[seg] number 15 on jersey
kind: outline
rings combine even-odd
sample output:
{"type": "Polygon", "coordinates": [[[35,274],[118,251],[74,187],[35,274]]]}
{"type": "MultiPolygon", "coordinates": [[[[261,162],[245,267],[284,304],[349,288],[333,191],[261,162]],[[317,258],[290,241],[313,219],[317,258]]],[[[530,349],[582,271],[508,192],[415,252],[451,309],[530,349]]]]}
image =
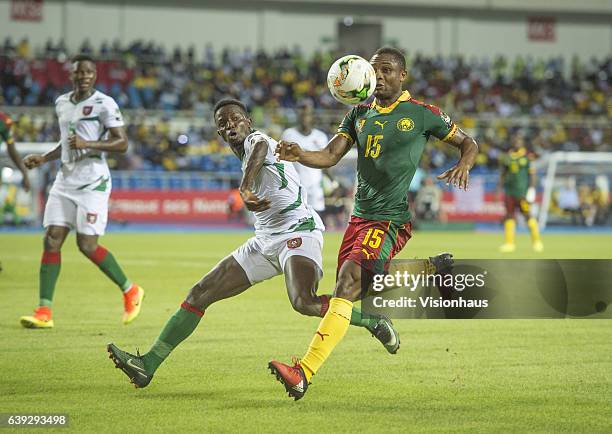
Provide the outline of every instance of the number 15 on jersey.
{"type": "Polygon", "coordinates": [[[368,135],[366,144],[365,153],[365,157],[377,158],[380,153],[382,143],[380,141],[383,137],[383,135],[368,135]]]}

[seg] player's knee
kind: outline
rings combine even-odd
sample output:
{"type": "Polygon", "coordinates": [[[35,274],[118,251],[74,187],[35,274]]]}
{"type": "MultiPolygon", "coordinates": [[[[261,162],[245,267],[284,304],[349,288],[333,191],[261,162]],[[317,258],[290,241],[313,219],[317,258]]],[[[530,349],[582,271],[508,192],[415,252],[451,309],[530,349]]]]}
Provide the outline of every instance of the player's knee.
{"type": "Polygon", "coordinates": [[[195,306],[199,308],[200,300],[204,299],[207,294],[210,290],[210,286],[206,284],[206,280],[207,279],[203,278],[192,286],[186,301],[195,306]]]}
{"type": "Polygon", "coordinates": [[[87,240],[77,238],[77,244],[78,248],[82,254],[88,257],[91,257],[94,253],[95,252],[97,247],[97,243],[87,240]]]}
{"type": "Polygon", "coordinates": [[[46,231],[44,238],[44,250],[49,251],[55,252],[60,251],[62,245],[65,238],[61,234],[51,231],[46,231]]]}
{"type": "Polygon", "coordinates": [[[361,269],[358,265],[348,261],[342,268],[339,274],[334,294],[335,297],[343,298],[351,301],[355,301],[359,299],[361,295],[361,269]]]}
{"type": "Polygon", "coordinates": [[[303,315],[312,315],[314,310],[315,301],[314,297],[305,297],[302,295],[297,296],[291,297],[291,303],[294,310],[299,313],[303,315]]]}
{"type": "Polygon", "coordinates": [[[342,298],[351,301],[355,301],[360,298],[361,290],[358,285],[352,284],[343,284],[339,282],[337,286],[336,285],[336,290],[334,296],[340,298],[342,298]]]}

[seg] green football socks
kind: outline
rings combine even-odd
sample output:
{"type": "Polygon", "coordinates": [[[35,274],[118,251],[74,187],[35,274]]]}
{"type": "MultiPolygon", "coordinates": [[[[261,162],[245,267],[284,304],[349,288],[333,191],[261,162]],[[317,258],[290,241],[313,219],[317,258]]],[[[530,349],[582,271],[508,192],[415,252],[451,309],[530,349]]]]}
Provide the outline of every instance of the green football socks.
{"type": "Polygon", "coordinates": [[[148,352],[142,356],[147,373],[153,374],[161,364],[169,355],[171,351],[190,335],[195,330],[204,313],[186,302],[183,302],[180,308],[168,321],[162,330],[159,336],[148,352]]]}
{"type": "Polygon", "coordinates": [[[51,307],[56,283],[60,272],[61,264],[61,252],[54,252],[44,251],[42,256],[39,277],[39,305],[44,306],[51,307]]]}
{"type": "Polygon", "coordinates": [[[97,265],[104,274],[108,277],[124,292],[130,288],[131,282],[128,280],[123,271],[110,251],[99,245],[90,257],[88,258],[97,265]]]}

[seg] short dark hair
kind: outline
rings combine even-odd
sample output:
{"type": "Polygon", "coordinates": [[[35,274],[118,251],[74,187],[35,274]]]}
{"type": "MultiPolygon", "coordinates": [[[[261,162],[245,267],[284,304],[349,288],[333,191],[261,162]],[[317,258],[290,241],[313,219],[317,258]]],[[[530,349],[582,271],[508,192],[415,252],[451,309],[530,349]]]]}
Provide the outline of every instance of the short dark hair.
{"type": "Polygon", "coordinates": [[[71,63],[79,62],[83,61],[87,61],[91,62],[95,64],[94,58],[87,54],[77,54],[72,58],[72,62],[71,63]]]}
{"type": "Polygon", "coordinates": [[[401,66],[403,70],[406,70],[406,62],[404,53],[400,50],[396,48],[386,46],[388,47],[382,47],[375,51],[375,55],[379,55],[386,54],[391,55],[397,63],[401,66]]]}
{"type": "Polygon", "coordinates": [[[244,104],[240,101],[236,99],[231,98],[227,98],[219,101],[215,104],[213,111],[214,116],[217,112],[219,110],[223,107],[229,105],[235,105],[241,108],[244,113],[248,115],[249,113],[247,108],[245,104],[244,104]]]}

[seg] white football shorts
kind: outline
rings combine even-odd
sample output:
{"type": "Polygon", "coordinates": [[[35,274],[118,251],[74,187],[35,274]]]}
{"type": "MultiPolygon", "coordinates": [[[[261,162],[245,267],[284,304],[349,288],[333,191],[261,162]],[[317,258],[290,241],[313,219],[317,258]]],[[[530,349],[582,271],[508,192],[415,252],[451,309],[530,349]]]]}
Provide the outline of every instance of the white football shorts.
{"type": "Polygon", "coordinates": [[[322,273],[322,258],[323,238],[321,230],[315,230],[311,232],[294,232],[280,235],[264,236],[255,236],[249,239],[242,245],[232,252],[232,255],[244,270],[251,284],[263,281],[283,273],[285,264],[290,256],[297,255],[309,258],[315,262],[322,273]]]}
{"type": "Polygon", "coordinates": [[[56,182],[51,188],[45,208],[43,223],[44,228],[52,225],[72,228],[76,228],[77,233],[88,235],[96,235],[100,236],[104,234],[108,219],[108,205],[111,189],[109,184],[107,191],[78,190],[74,188],[70,188],[56,182]]]}

